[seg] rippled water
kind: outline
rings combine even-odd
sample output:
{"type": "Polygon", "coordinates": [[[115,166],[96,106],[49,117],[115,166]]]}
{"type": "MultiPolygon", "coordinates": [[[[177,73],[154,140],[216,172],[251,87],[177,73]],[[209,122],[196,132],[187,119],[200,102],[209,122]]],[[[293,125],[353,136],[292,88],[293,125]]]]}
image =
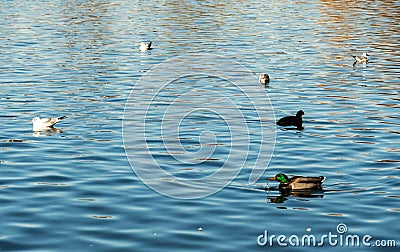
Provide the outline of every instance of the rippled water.
{"type": "MultiPolygon", "coordinates": [[[[400,183],[398,175],[400,159],[399,82],[400,71],[399,38],[400,6],[398,1],[258,1],[254,2],[140,1],[0,1],[0,83],[1,87],[0,192],[0,250],[74,250],[108,251],[113,250],[152,251],[168,250],[247,251],[271,249],[257,245],[257,237],[267,230],[269,235],[337,234],[337,224],[347,224],[347,234],[372,235],[374,240],[398,239],[399,227],[396,223],[399,217],[400,183]],[[303,132],[276,128],[276,142],[272,158],[262,178],[255,184],[248,184],[252,166],[259,152],[257,115],[246,117],[254,142],[249,149],[234,149],[233,160],[240,160],[242,155],[248,155],[245,166],[231,183],[218,193],[200,199],[186,200],[166,197],[150,189],[134,173],[125,154],[122,133],[122,122],[125,104],[133,88],[148,71],[166,60],[191,53],[220,55],[238,62],[254,74],[254,89],[264,92],[257,82],[257,74],[265,72],[271,76],[271,84],[266,90],[277,118],[295,113],[300,109],[305,111],[303,132]],[[279,172],[294,175],[325,176],[324,191],[309,195],[281,195],[276,189],[277,184],[264,180],[279,172]],[[33,133],[29,120],[36,116],[69,116],[54,131],[33,133]],[[369,64],[352,66],[352,55],[367,52],[371,55],[369,64]],[[148,53],[138,53],[138,42],[153,40],[153,50],[148,53]]],[[[223,163],[228,153],[231,139],[227,127],[216,114],[198,110],[183,120],[180,142],[184,150],[193,155],[202,145],[200,132],[211,130],[204,137],[216,148],[211,157],[197,165],[180,163],[166,152],[162,138],[174,136],[149,129],[149,145],[164,169],[178,177],[193,179],[210,175],[223,163]]],[[[193,82],[205,88],[196,90],[235,96],[237,89],[218,84],[221,80],[211,76],[197,76],[194,69],[193,75],[175,82],[156,100],[161,110],[151,110],[155,119],[162,116],[162,109],[189,90],[193,82]]],[[[324,245],[324,249],[339,250],[354,248],[324,245]]],[[[146,165],[148,161],[144,158],[132,164],[146,165]]],[[[309,247],[297,247],[297,251],[309,251],[309,247]]],[[[274,249],[291,249],[278,246],[275,239],[274,249]]],[[[211,101],[218,100],[218,96],[208,95],[211,101]]],[[[154,120],[150,126],[157,128],[159,124],[154,120]]],[[[149,87],[156,87],[157,80],[149,87]]]]}

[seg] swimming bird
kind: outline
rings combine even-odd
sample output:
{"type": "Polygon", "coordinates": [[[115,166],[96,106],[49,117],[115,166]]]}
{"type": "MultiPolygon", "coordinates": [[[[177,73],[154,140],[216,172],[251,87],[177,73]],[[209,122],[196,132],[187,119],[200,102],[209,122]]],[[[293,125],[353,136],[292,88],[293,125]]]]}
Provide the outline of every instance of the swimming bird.
{"type": "Polygon", "coordinates": [[[299,110],[296,115],[297,116],[287,116],[282,118],[277,121],[277,125],[282,126],[296,126],[298,130],[302,130],[303,129],[302,124],[302,115],[304,115],[304,112],[301,110],[299,110]]]}
{"type": "Polygon", "coordinates": [[[149,43],[143,42],[142,41],[139,45],[139,49],[141,52],[145,52],[149,50],[151,50],[154,48],[151,48],[152,42],[150,41],[149,43]]]}
{"type": "Polygon", "coordinates": [[[282,173],[280,173],[271,178],[267,178],[267,180],[276,181],[280,182],[279,186],[279,190],[281,191],[294,190],[294,191],[299,190],[308,190],[319,189],[323,188],[321,186],[326,177],[322,176],[316,177],[294,176],[290,178],[286,175],[282,173]]]}
{"type": "Polygon", "coordinates": [[[369,60],[368,56],[369,56],[368,54],[364,52],[361,56],[353,56],[355,55],[351,56],[355,59],[355,63],[354,61],[353,65],[357,63],[362,63],[364,64],[368,63],[368,58],[369,60]]]}
{"type": "Polygon", "coordinates": [[[262,73],[264,74],[260,74],[259,79],[259,83],[265,86],[267,86],[269,84],[270,80],[270,78],[268,74],[262,73]]]}
{"type": "Polygon", "coordinates": [[[61,116],[63,117],[53,118],[46,118],[34,117],[31,122],[32,122],[33,127],[33,131],[37,131],[46,130],[52,129],[55,124],[60,121],[68,117],[66,116],[61,116]]]}

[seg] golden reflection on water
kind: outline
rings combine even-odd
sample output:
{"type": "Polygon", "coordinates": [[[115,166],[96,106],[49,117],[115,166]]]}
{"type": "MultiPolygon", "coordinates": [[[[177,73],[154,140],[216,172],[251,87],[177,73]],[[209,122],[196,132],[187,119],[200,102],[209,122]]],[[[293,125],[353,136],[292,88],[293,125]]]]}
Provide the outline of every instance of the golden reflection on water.
{"type": "Polygon", "coordinates": [[[345,0],[336,1],[326,0],[321,0],[318,4],[318,9],[321,16],[316,23],[326,27],[328,31],[328,37],[334,45],[347,51],[357,51],[356,46],[360,41],[364,48],[361,49],[374,48],[387,53],[391,53],[393,57],[389,57],[387,60],[398,61],[393,58],[400,55],[398,49],[400,41],[393,40],[393,34],[398,33],[398,24],[400,21],[400,9],[398,5],[398,1],[376,1],[372,2],[345,0]]]}

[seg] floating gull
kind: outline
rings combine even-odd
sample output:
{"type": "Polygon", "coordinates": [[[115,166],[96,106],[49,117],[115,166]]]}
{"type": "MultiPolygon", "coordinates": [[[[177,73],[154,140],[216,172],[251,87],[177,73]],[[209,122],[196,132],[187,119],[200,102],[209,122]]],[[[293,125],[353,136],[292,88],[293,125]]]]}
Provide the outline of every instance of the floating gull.
{"type": "Polygon", "coordinates": [[[139,45],[140,48],[138,49],[142,52],[145,52],[149,50],[152,50],[151,46],[152,44],[151,40],[149,43],[143,42],[142,41],[139,45]]]}
{"type": "Polygon", "coordinates": [[[63,117],[53,118],[45,118],[35,117],[32,119],[33,131],[40,131],[47,130],[51,130],[56,123],[66,118],[68,116],[61,116],[63,117]]]}
{"type": "Polygon", "coordinates": [[[369,56],[368,54],[364,52],[361,56],[353,56],[355,55],[351,56],[355,59],[355,61],[353,65],[357,63],[361,63],[365,64],[368,63],[368,56],[369,56]]]}
{"type": "Polygon", "coordinates": [[[264,85],[265,86],[269,85],[270,79],[269,75],[264,73],[262,74],[260,74],[259,79],[260,84],[264,85]]]}

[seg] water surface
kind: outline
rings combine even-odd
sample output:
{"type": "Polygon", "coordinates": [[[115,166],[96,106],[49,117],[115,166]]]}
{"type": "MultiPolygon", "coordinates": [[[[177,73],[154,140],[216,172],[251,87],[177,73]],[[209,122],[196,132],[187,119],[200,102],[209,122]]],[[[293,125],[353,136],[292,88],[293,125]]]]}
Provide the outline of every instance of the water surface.
{"type": "MultiPolygon", "coordinates": [[[[1,1],[0,38],[1,131],[0,138],[0,248],[5,251],[16,250],[42,251],[67,250],[114,251],[123,250],[139,251],[190,250],[217,251],[227,250],[248,251],[271,249],[257,245],[257,237],[267,230],[269,234],[302,235],[306,233],[321,236],[330,232],[335,233],[338,223],[347,224],[348,234],[371,235],[374,239],[398,239],[399,198],[400,183],[398,175],[400,159],[399,132],[399,78],[400,72],[399,37],[400,9],[397,1],[258,1],[254,2],[140,1],[1,1]],[[294,114],[300,109],[305,110],[304,131],[276,129],[276,143],[272,159],[263,177],[255,184],[248,184],[252,159],[258,155],[259,148],[250,148],[248,164],[230,184],[218,193],[196,200],[182,200],[166,197],[148,188],[133,172],[125,154],[122,137],[122,121],[125,103],[133,87],[152,68],[168,59],[192,53],[207,53],[227,57],[235,60],[254,73],[254,88],[264,92],[257,82],[257,74],[265,72],[271,76],[271,85],[267,90],[276,118],[294,114]],[[276,185],[263,179],[279,172],[294,175],[325,176],[324,192],[306,198],[296,195],[282,196],[276,189],[276,185]],[[36,116],[69,116],[57,125],[58,131],[33,134],[29,120],[36,116]],[[352,66],[352,55],[367,52],[372,56],[367,65],[352,66]],[[138,53],[138,42],[152,40],[154,48],[150,53],[138,53]]],[[[160,138],[151,139],[158,160],[179,177],[196,178],[211,174],[225,158],[230,141],[225,124],[215,115],[199,112],[187,117],[182,129],[183,146],[189,151],[199,150],[199,133],[210,128],[219,141],[213,158],[199,166],[179,166],[166,154],[160,138]]],[[[222,87],[215,78],[194,76],[175,83],[178,87],[162,94],[166,96],[156,102],[161,106],[166,106],[192,83],[203,84],[214,83],[215,91],[222,93],[222,87]]],[[[327,245],[323,248],[335,251],[345,248],[327,245]]],[[[309,247],[297,247],[297,251],[309,251],[309,247]]],[[[290,250],[276,244],[273,249],[290,250]]]]}

